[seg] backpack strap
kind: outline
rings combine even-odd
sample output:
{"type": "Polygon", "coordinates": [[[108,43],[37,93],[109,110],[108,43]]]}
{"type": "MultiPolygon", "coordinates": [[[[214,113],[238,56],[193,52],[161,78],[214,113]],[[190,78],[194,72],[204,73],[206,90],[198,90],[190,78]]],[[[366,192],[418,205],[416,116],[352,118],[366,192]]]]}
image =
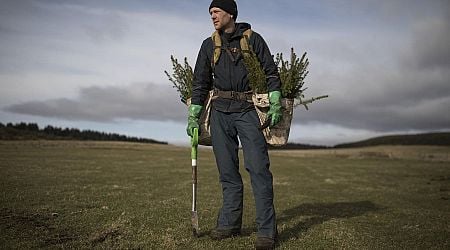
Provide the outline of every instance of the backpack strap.
{"type": "Polygon", "coordinates": [[[248,29],[243,32],[243,35],[240,41],[240,44],[241,50],[244,56],[250,52],[252,48],[250,48],[251,46],[249,45],[251,34],[252,36],[252,30],[250,29],[248,29]]]}
{"type": "MultiPolygon", "coordinates": [[[[222,43],[220,35],[218,31],[214,31],[211,36],[211,38],[213,42],[213,57],[211,61],[211,65],[213,69],[215,65],[216,65],[221,55],[222,43]]],[[[249,44],[250,38],[252,34],[252,29],[248,29],[243,32],[243,35],[240,41],[241,52],[245,55],[244,56],[250,52],[252,48],[249,44]]]]}
{"type": "Polygon", "coordinates": [[[221,52],[222,43],[220,35],[218,31],[216,31],[212,33],[211,38],[213,42],[213,56],[211,64],[212,67],[214,68],[219,59],[221,52]]]}

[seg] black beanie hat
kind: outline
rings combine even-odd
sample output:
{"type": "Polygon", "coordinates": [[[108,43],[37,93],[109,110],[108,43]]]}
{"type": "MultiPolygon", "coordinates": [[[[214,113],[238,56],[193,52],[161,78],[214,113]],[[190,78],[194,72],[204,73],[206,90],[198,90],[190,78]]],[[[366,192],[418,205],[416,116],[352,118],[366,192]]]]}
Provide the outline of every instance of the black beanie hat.
{"type": "Polygon", "coordinates": [[[235,0],[213,0],[210,5],[209,8],[209,10],[214,7],[217,7],[223,10],[232,15],[235,22],[238,14],[237,7],[235,0]]]}

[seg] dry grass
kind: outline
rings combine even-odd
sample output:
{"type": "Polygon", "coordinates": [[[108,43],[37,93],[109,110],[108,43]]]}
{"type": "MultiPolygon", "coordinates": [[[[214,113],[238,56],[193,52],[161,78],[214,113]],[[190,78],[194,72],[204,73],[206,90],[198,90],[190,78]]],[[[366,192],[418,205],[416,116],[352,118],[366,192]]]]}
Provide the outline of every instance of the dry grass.
{"type": "MultiPolygon", "coordinates": [[[[190,224],[191,186],[190,149],[175,146],[126,143],[57,141],[0,141],[0,248],[7,249],[63,248],[89,249],[251,249],[256,238],[254,204],[248,174],[241,170],[245,187],[244,201],[243,236],[218,242],[210,240],[208,233],[215,225],[216,215],[221,203],[220,188],[214,158],[210,149],[201,149],[199,155],[199,178],[198,207],[201,238],[193,238],[190,224]]],[[[356,149],[293,151],[271,151],[271,168],[274,175],[275,200],[280,238],[280,249],[450,249],[450,216],[448,212],[450,193],[450,166],[448,162],[449,147],[373,147],[356,149]]]]}
{"type": "Polygon", "coordinates": [[[410,160],[432,161],[449,162],[450,160],[450,147],[444,146],[375,146],[371,147],[356,148],[342,149],[328,149],[306,150],[273,150],[272,155],[283,156],[288,155],[291,157],[332,157],[352,159],[366,159],[383,158],[387,159],[410,160]]]}

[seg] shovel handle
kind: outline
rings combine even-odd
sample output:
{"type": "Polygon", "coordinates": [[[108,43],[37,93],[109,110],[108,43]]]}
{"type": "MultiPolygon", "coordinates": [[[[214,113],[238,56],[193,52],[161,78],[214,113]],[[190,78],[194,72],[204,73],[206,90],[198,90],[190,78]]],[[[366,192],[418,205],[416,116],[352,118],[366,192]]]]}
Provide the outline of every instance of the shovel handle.
{"type": "Polygon", "coordinates": [[[198,128],[194,128],[193,131],[191,139],[192,150],[191,151],[191,159],[197,159],[197,155],[198,139],[198,128]]]}
{"type": "Polygon", "coordinates": [[[199,231],[198,218],[196,202],[197,192],[197,164],[198,132],[198,128],[194,128],[193,131],[191,141],[192,149],[191,153],[192,165],[192,214],[191,219],[194,238],[199,236],[199,231]]]}

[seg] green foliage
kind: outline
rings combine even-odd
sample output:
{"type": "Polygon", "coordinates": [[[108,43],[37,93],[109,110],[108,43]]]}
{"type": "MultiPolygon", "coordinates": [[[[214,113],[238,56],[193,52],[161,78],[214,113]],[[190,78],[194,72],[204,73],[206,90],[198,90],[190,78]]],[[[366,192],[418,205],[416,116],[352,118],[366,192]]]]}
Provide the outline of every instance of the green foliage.
{"type": "Polygon", "coordinates": [[[282,95],[284,98],[293,99],[295,100],[295,106],[302,105],[308,110],[307,104],[309,104],[317,100],[323,99],[328,97],[328,95],[324,95],[317,97],[313,97],[309,99],[305,100],[304,91],[308,88],[303,88],[305,78],[306,78],[309,72],[307,69],[309,65],[309,61],[307,57],[306,58],[307,52],[304,53],[301,58],[298,58],[296,53],[294,52],[294,48],[291,48],[291,52],[290,61],[284,61],[282,53],[277,53],[275,63],[277,65],[280,76],[281,84],[282,95]]]}
{"type": "MultiPolygon", "coordinates": [[[[296,103],[295,105],[302,105],[308,110],[308,104],[320,99],[329,97],[326,95],[315,97],[305,100],[305,97],[303,93],[307,88],[303,88],[305,78],[306,78],[309,72],[307,69],[310,64],[305,52],[299,59],[293,48],[291,48],[291,52],[290,61],[284,61],[282,53],[277,53],[275,61],[280,75],[282,98],[295,99],[296,103]]],[[[179,63],[177,59],[172,54],[171,59],[173,67],[173,73],[169,75],[168,71],[164,71],[172,83],[174,88],[180,93],[181,101],[185,103],[187,99],[191,98],[192,94],[193,72],[192,68],[189,64],[186,57],[184,59],[184,64],[179,63]]],[[[252,90],[256,93],[267,93],[268,91],[265,73],[254,50],[250,47],[249,52],[244,53],[244,63],[248,72],[248,77],[252,90]]]]}
{"type": "Polygon", "coordinates": [[[191,66],[190,66],[186,57],[184,59],[184,65],[178,62],[178,60],[171,54],[171,60],[173,68],[173,72],[171,76],[166,70],[165,73],[173,84],[173,88],[174,86],[180,94],[181,101],[185,103],[187,99],[191,98],[192,94],[193,71],[191,66]]]}
{"type": "Polygon", "coordinates": [[[278,67],[280,78],[282,84],[281,88],[283,97],[293,99],[300,99],[304,98],[303,92],[306,88],[302,89],[304,84],[304,80],[308,74],[307,68],[309,64],[309,60],[306,56],[306,51],[300,59],[291,47],[291,52],[290,61],[284,61],[282,53],[277,53],[275,63],[278,67]]]}
{"type": "Polygon", "coordinates": [[[244,56],[244,63],[248,72],[248,77],[252,90],[257,93],[267,93],[268,91],[266,81],[266,76],[259,61],[257,56],[253,50],[250,45],[250,49],[249,52],[243,54],[244,56]]]}

